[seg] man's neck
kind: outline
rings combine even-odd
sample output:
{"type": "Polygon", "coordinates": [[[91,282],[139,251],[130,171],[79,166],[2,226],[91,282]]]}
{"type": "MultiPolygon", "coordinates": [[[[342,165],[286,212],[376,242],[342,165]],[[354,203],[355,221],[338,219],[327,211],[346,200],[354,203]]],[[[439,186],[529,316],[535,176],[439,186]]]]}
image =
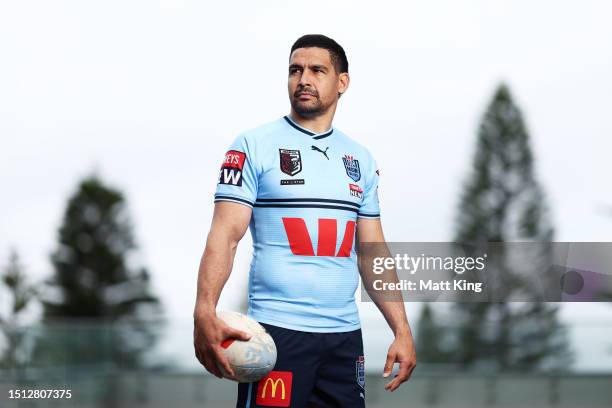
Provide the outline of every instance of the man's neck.
{"type": "Polygon", "coordinates": [[[328,131],[331,127],[332,122],[334,113],[331,109],[324,113],[315,117],[309,118],[301,116],[291,109],[289,116],[294,122],[298,124],[302,127],[315,133],[322,133],[328,131]]]}

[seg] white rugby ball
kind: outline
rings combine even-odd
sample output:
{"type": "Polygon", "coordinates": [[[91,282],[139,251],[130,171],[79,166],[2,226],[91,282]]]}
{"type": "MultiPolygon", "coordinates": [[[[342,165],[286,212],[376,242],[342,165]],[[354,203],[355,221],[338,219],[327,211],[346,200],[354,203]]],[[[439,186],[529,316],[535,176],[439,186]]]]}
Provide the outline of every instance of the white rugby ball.
{"type": "MultiPolygon", "coordinates": [[[[251,334],[251,338],[247,341],[235,339],[226,339],[222,344],[222,350],[235,374],[234,379],[239,382],[254,382],[259,380],[268,374],[274,368],[277,356],[277,352],[275,344],[271,336],[266,332],[265,328],[253,319],[241,313],[229,311],[221,311],[217,313],[217,317],[225,322],[228,326],[251,334]]],[[[225,371],[219,364],[219,368],[226,377],[228,375],[225,371]]]]}

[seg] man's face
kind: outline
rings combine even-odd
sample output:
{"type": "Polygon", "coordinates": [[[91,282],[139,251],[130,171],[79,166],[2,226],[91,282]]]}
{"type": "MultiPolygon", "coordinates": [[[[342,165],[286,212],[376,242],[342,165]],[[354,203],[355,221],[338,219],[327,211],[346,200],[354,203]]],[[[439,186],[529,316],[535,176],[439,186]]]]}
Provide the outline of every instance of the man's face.
{"type": "Polygon", "coordinates": [[[303,117],[315,117],[327,111],[331,106],[337,102],[339,92],[343,93],[348,85],[348,73],[339,74],[335,69],[332,63],[329,51],[323,48],[309,47],[296,49],[291,55],[289,63],[288,89],[291,105],[294,111],[303,117]]]}

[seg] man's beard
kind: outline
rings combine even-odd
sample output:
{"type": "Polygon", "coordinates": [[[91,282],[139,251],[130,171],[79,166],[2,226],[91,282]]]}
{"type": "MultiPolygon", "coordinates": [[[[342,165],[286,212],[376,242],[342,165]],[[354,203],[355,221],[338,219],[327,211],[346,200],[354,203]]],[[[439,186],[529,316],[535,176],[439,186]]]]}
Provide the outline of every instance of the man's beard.
{"type": "Polygon", "coordinates": [[[328,107],[325,107],[320,99],[317,90],[306,89],[300,88],[302,89],[297,89],[293,96],[290,100],[291,105],[294,111],[299,115],[303,117],[310,118],[318,116],[326,111],[328,107]],[[298,94],[301,92],[306,92],[312,95],[314,99],[308,100],[303,102],[298,99],[299,98],[298,94]]]}

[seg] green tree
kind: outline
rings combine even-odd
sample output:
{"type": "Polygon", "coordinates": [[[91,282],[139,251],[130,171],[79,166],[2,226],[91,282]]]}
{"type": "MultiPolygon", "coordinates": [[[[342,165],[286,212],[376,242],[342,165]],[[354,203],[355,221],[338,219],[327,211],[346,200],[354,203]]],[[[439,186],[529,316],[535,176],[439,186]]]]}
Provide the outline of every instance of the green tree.
{"type": "Polygon", "coordinates": [[[450,350],[442,343],[445,339],[444,332],[446,328],[441,326],[432,307],[427,302],[422,307],[417,327],[417,334],[416,343],[418,351],[418,357],[420,362],[427,364],[438,364],[447,363],[450,356],[450,350]]]}
{"type": "Polygon", "coordinates": [[[105,185],[96,175],[83,179],[76,192],[69,200],[58,235],[58,245],[51,258],[55,273],[48,281],[48,288],[42,301],[44,307],[45,331],[39,342],[40,359],[63,364],[104,364],[114,366],[134,367],[143,364],[144,353],[154,345],[156,338],[156,330],[146,322],[161,310],[159,299],[151,293],[149,273],[145,268],[132,266],[136,247],[124,197],[121,192],[105,185]]]}
{"type": "MultiPolygon", "coordinates": [[[[455,242],[474,244],[498,243],[495,255],[486,269],[488,285],[497,294],[495,302],[459,302],[451,309],[451,319],[458,328],[453,334],[458,348],[453,360],[465,366],[488,366],[503,370],[516,369],[539,369],[566,366],[569,356],[565,331],[557,319],[558,306],[540,301],[516,302],[511,300],[536,294],[532,289],[534,276],[550,265],[551,248],[550,243],[554,234],[543,192],[534,175],[534,161],[529,144],[529,137],[520,111],[514,102],[508,87],[503,84],[498,87],[481,121],[472,172],[461,196],[455,242]],[[523,256],[529,255],[529,262],[524,258],[520,264],[509,260],[517,247],[523,256]],[[509,242],[532,242],[527,245],[504,245],[509,242]],[[531,265],[531,274],[523,271],[524,265],[531,265]]],[[[479,277],[466,275],[467,280],[479,277]]]]}
{"type": "Polygon", "coordinates": [[[0,325],[5,341],[6,346],[3,353],[0,357],[0,366],[7,368],[19,368],[24,365],[26,358],[26,351],[23,343],[24,331],[22,317],[27,308],[36,297],[37,293],[33,285],[28,283],[26,275],[16,250],[12,250],[9,256],[9,262],[3,270],[0,276],[0,281],[3,285],[2,298],[8,300],[7,304],[5,305],[8,309],[6,313],[0,316],[0,325]]]}

